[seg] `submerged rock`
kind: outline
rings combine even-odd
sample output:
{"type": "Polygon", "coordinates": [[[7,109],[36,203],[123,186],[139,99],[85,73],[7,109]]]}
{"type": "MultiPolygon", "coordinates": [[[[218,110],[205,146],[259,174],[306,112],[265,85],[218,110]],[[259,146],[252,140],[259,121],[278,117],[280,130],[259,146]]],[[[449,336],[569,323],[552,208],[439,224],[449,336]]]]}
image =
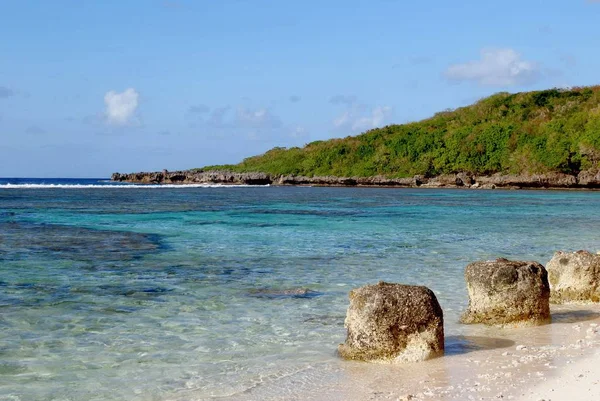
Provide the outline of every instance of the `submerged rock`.
{"type": "Polygon", "coordinates": [[[311,290],[307,288],[292,288],[290,289],[256,289],[250,291],[250,296],[261,298],[279,299],[280,298],[314,298],[323,294],[320,292],[311,290]]]}
{"type": "Polygon", "coordinates": [[[350,303],[345,321],[347,336],[345,343],[338,347],[339,354],[345,359],[369,361],[412,362],[424,360],[444,354],[443,312],[433,292],[425,287],[380,282],[375,285],[369,285],[350,291],[350,303]]]}
{"type": "Polygon", "coordinates": [[[552,259],[548,262],[547,267],[551,291],[550,300],[553,303],[571,303],[600,302],[600,255],[581,250],[576,252],[556,252],[552,259]]]}
{"type": "Polygon", "coordinates": [[[549,299],[550,293],[547,271],[540,263],[528,261],[511,261],[502,258],[495,261],[482,261],[469,264],[464,271],[469,295],[469,303],[468,308],[461,318],[461,323],[482,323],[490,325],[501,325],[517,323],[528,325],[544,324],[550,321],[549,299]]]}

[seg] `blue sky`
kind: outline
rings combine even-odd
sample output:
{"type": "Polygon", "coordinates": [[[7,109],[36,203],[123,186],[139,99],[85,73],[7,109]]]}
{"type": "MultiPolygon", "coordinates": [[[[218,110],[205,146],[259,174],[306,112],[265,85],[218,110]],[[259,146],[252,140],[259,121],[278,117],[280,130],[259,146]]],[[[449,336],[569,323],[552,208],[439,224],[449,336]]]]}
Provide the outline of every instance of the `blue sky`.
{"type": "Polygon", "coordinates": [[[314,140],[353,135],[374,127],[418,120],[445,109],[463,106],[496,92],[600,84],[600,0],[441,1],[359,0],[282,1],[268,0],[158,0],[50,1],[4,0],[0,7],[0,177],[107,177],[113,172],[186,169],[211,164],[234,163],[277,146],[300,146],[314,140]]]}

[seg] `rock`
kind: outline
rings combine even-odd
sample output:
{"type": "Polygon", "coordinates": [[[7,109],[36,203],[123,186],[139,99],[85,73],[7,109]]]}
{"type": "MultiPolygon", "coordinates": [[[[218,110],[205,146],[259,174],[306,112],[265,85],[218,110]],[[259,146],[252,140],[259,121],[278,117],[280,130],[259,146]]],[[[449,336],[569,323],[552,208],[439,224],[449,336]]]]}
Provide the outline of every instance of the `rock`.
{"type": "Polygon", "coordinates": [[[497,173],[491,176],[480,176],[476,177],[476,181],[483,187],[486,188],[493,186],[500,188],[570,188],[577,187],[578,184],[576,176],[560,173],[554,173],[527,175],[505,175],[497,173]]]}
{"type": "Polygon", "coordinates": [[[484,323],[490,325],[502,325],[516,323],[527,325],[532,325],[548,323],[550,319],[549,301],[550,291],[547,271],[542,265],[536,262],[512,261],[505,259],[498,259],[494,261],[486,261],[471,263],[465,268],[465,275],[469,296],[469,303],[468,308],[461,318],[461,323],[484,323]]]}
{"type": "Polygon", "coordinates": [[[456,176],[456,185],[458,186],[462,186],[471,187],[474,183],[473,177],[470,175],[466,173],[458,173],[456,176]]]}
{"type": "Polygon", "coordinates": [[[600,170],[596,169],[590,169],[582,171],[578,174],[577,178],[579,185],[584,187],[591,188],[600,188],[600,170]]]}
{"type": "Polygon", "coordinates": [[[427,179],[427,181],[421,184],[425,187],[432,187],[437,188],[444,187],[448,187],[452,188],[463,185],[461,180],[458,179],[456,175],[450,174],[444,174],[446,175],[441,175],[427,179]],[[460,182],[460,184],[457,183],[460,182]]]}
{"type": "Polygon", "coordinates": [[[551,291],[550,300],[553,303],[573,303],[600,302],[600,255],[581,250],[573,253],[563,252],[556,252],[551,260],[548,262],[547,267],[551,291]]]}
{"type": "Polygon", "coordinates": [[[416,184],[414,184],[414,178],[387,178],[383,176],[375,176],[371,177],[356,177],[357,185],[364,186],[379,186],[402,187],[411,187],[416,184]]]}
{"type": "Polygon", "coordinates": [[[348,331],[346,341],[338,347],[339,353],[344,359],[370,361],[409,362],[419,361],[442,355],[444,350],[443,312],[433,292],[425,287],[380,282],[375,285],[369,285],[350,291],[350,304],[344,324],[348,331]]]}
{"type": "Polygon", "coordinates": [[[576,177],[572,175],[560,173],[509,175],[498,173],[488,176],[477,176],[464,172],[427,177],[420,175],[416,175],[410,178],[391,178],[379,175],[366,177],[309,176],[293,175],[272,175],[259,172],[238,173],[229,171],[215,170],[200,170],[170,171],[166,170],[159,172],[143,172],[126,174],[114,173],[111,178],[114,181],[154,184],[188,184],[209,183],[263,185],[275,183],[277,185],[353,186],[406,187],[455,188],[460,187],[490,189],[500,188],[507,189],[534,188],[600,188],[600,170],[594,169],[583,171],[576,177]]]}
{"type": "MultiPolygon", "coordinates": [[[[450,174],[440,175],[426,179],[421,178],[421,184],[425,187],[441,188],[448,187],[448,188],[469,187],[474,183],[472,176],[466,173],[460,173],[456,174],[450,174]]],[[[416,187],[416,180],[415,185],[416,187]]]]}
{"type": "Polygon", "coordinates": [[[272,179],[269,174],[255,172],[245,173],[238,173],[226,171],[195,171],[193,170],[169,172],[167,169],[160,172],[146,172],[127,174],[114,173],[111,178],[114,181],[122,181],[135,183],[152,184],[228,184],[267,185],[272,183],[272,179]]]}

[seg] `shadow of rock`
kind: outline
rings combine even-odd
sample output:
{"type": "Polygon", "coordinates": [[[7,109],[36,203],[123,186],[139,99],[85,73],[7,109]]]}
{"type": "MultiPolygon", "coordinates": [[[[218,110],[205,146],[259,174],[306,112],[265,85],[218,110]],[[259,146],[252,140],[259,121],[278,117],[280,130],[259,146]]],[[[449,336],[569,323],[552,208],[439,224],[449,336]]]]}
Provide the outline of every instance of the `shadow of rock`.
{"type": "Polygon", "coordinates": [[[600,318],[600,313],[588,310],[573,310],[571,311],[567,311],[553,312],[551,316],[552,316],[552,323],[574,323],[592,320],[600,318]]]}
{"type": "Polygon", "coordinates": [[[506,348],[514,346],[515,342],[511,340],[503,338],[499,338],[478,336],[449,336],[445,338],[445,356],[466,354],[472,352],[484,350],[488,350],[506,348]]]}

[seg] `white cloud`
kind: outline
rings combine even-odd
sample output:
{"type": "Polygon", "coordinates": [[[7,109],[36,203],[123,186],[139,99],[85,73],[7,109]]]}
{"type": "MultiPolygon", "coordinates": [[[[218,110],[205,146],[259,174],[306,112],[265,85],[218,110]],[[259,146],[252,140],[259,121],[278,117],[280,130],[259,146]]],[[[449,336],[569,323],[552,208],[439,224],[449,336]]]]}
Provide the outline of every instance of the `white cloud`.
{"type": "Polygon", "coordinates": [[[290,133],[290,137],[294,139],[305,139],[309,137],[309,135],[305,127],[301,126],[297,126],[292,128],[290,133]]]}
{"type": "Polygon", "coordinates": [[[456,64],[451,66],[446,70],[445,74],[448,79],[459,81],[473,81],[485,86],[498,86],[502,87],[524,85],[532,83],[539,77],[540,71],[538,64],[531,61],[522,60],[521,55],[514,50],[509,48],[502,49],[483,49],[479,60],[469,62],[462,64],[456,64]]]}
{"type": "Polygon", "coordinates": [[[108,123],[116,125],[124,125],[130,122],[131,118],[133,117],[138,106],[139,93],[133,88],[129,88],[121,93],[117,93],[116,91],[112,90],[106,93],[104,97],[104,101],[106,106],[105,115],[108,123]]]}
{"type": "Polygon", "coordinates": [[[349,111],[345,111],[344,113],[334,119],[333,122],[334,127],[339,128],[344,126],[347,125],[351,117],[351,112],[349,111]]]}
{"type": "Polygon", "coordinates": [[[393,112],[392,108],[389,106],[378,106],[370,109],[361,105],[354,104],[333,120],[334,128],[339,131],[344,131],[350,133],[355,133],[364,131],[384,125],[386,121],[390,118],[393,112]]]}
{"type": "Polygon", "coordinates": [[[279,128],[282,124],[280,119],[264,108],[258,109],[255,110],[243,107],[238,107],[236,114],[236,124],[243,127],[263,129],[268,129],[279,128]]]}
{"type": "Polygon", "coordinates": [[[377,106],[371,110],[370,115],[364,116],[357,119],[353,122],[352,126],[352,130],[360,130],[358,131],[366,130],[381,126],[387,118],[391,115],[392,109],[388,106],[377,106]]]}
{"type": "Polygon", "coordinates": [[[215,140],[225,140],[248,145],[252,143],[268,143],[264,146],[284,146],[295,145],[299,142],[309,137],[309,132],[304,126],[287,124],[268,107],[254,107],[245,105],[233,106],[214,107],[210,109],[206,106],[189,108],[188,112],[197,114],[189,126],[203,136],[215,140]]]}

